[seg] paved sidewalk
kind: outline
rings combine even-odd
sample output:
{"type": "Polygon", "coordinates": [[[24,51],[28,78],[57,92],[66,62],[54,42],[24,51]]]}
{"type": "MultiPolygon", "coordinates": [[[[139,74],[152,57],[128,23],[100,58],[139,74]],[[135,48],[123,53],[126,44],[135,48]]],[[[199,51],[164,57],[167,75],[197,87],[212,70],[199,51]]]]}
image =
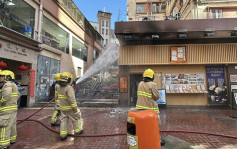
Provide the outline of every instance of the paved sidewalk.
{"type": "MultiPolygon", "coordinates": [[[[233,136],[237,136],[237,118],[229,118],[230,115],[237,115],[237,110],[224,109],[220,108],[187,107],[168,107],[160,109],[161,125],[160,130],[182,130],[206,132],[233,136]]],[[[60,141],[59,134],[50,131],[37,122],[27,121],[17,125],[17,130],[18,134],[16,144],[11,145],[10,149],[51,149],[126,149],[126,135],[99,137],[69,137],[64,141],[60,141]]],[[[128,108],[81,108],[82,117],[84,125],[84,135],[108,134],[121,133],[126,133],[126,122],[127,114],[130,109],[128,108]]],[[[168,136],[173,136],[195,145],[203,146],[208,149],[237,149],[237,139],[201,134],[188,133],[166,132],[161,132],[162,138],[168,136]]],[[[49,126],[51,125],[49,124],[53,108],[48,108],[43,110],[30,119],[38,119],[39,120],[49,126]]],[[[39,109],[33,108],[26,108],[18,110],[18,119],[23,119],[39,109]]],[[[72,133],[72,126],[70,123],[69,132],[72,133]]],[[[51,127],[55,130],[59,131],[59,127],[51,127]]],[[[175,149],[174,145],[173,149],[175,149]]]]}

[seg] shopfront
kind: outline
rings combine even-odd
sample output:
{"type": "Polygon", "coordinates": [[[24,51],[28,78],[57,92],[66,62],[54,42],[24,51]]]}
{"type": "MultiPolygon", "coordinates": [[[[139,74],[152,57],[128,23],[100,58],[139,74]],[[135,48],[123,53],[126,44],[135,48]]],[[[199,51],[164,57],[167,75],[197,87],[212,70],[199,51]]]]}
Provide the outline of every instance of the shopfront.
{"type": "Polygon", "coordinates": [[[14,72],[17,82],[19,82],[24,89],[21,94],[22,94],[21,106],[29,106],[34,104],[35,100],[34,94],[35,88],[35,74],[37,63],[37,56],[40,50],[38,47],[38,42],[34,40],[28,38],[23,35],[17,33],[4,27],[0,27],[0,33],[1,31],[0,40],[0,62],[5,63],[7,67],[2,67],[3,70],[10,70],[14,72]]]}
{"type": "Polygon", "coordinates": [[[119,100],[119,104],[122,106],[129,106],[134,105],[134,101],[136,101],[136,90],[138,83],[142,78],[142,73],[148,68],[155,70],[155,77],[154,82],[156,82],[158,89],[165,90],[166,96],[166,105],[171,106],[231,106],[233,100],[229,97],[232,96],[230,87],[234,88],[236,84],[233,80],[229,82],[231,73],[233,79],[236,71],[233,71],[233,66],[237,65],[237,49],[236,38],[231,36],[231,32],[234,32],[235,25],[226,26],[222,24],[228,22],[237,23],[235,19],[222,19],[217,26],[212,20],[167,21],[119,22],[115,24],[115,33],[120,42],[119,57],[119,65],[120,77],[126,77],[128,81],[128,92],[122,92],[120,89],[119,100]],[[216,36],[208,36],[207,33],[212,32],[216,36]],[[202,22],[203,26],[198,25],[202,22]],[[232,73],[229,72],[232,67],[232,73]]]}

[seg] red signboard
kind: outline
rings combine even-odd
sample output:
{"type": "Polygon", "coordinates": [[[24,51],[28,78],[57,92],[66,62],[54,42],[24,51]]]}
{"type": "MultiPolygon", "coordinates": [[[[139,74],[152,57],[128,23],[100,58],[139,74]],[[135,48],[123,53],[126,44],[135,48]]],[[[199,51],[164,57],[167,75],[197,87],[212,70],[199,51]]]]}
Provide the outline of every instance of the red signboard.
{"type": "Polygon", "coordinates": [[[127,77],[120,77],[120,92],[122,93],[126,93],[127,91],[127,77]]]}
{"type": "Polygon", "coordinates": [[[31,70],[31,74],[30,85],[30,97],[34,97],[34,91],[35,87],[34,89],[35,79],[35,70],[31,70]]]}

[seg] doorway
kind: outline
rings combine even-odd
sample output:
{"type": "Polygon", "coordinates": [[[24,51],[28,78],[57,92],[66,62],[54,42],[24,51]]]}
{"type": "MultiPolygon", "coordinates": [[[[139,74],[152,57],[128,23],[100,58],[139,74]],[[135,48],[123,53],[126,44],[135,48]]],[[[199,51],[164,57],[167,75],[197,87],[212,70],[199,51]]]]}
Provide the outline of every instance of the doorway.
{"type": "Polygon", "coordinates": [[[143,75],[141,74],[131,74],[130,77],[130,105],[132,106],[136,106],[137,98],[137,89],[138,85],[143,79],[143,75]]]}
{"type": "Polygon", "coordinates": [[[52,85],[55,80],[54,81],[54,76],[58,73],[60,72],[60,61],[55,59],[50,58],[45,56],[39,55],[38,58],[37,72],[36,83],[36,102],[46,102],[51,100],[54,96],[52,89],[52,85]]]}

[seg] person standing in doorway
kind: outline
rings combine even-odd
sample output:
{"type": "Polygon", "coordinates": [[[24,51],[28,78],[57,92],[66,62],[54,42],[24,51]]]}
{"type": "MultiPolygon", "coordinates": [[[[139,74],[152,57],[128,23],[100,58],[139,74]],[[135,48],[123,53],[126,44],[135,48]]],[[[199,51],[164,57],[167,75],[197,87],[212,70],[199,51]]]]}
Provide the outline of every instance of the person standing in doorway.
{"type": "Polygon", "coordinates": [[[56,91],[58,96],[61,113],[60,120],[61,121],[60,128],[60,138],[61,140],[65,140],[67,138],[68,134],[67,128],[68,126],[68,120],[71,120],[73,125],[74,133],[74,134],[78,135],[83,133],[82,125],[81,122],[80,117],[81,119],[81,113],[78,107],[77,108],[77,103],[75,97],[75,92],[72,86],[70,86],[71,78],[72,80],[72,75],[68,72],[65,72],[61,73],[59,84],[60,85],[56,86],[55,91],[56,91]]]}
{"type": "MultiPolygon", "coordinates": [[[[160,125],[159,109],[158,106],[157,101],[160,97],[156,83],[153,82],[154,78],[154,71],[151,69],[146,69],[143,74],[143,81],[141,81],[138,85],[137,93],[137,97],[138,97],[136,105],[136,109],[147,109],[154,110],[157,114],[159,122],[160,125]]],[[[165,143],[165,141],[161,139],[161,145],[163,146],[165,143]]]]}
{"type": "Polygon", "coordinates": [[[21,101],[22,91],[26,90],[23,88],[25,87],[22,87],[20,82],[16,82],[15,80],[16,85],[17,85],[20,97],[19,98],[17,102],[18,108],[19,109],[21,108],[20,104],[21,106],[21,101]]]}
{"type": "MultiPolygon", "coordinates": [[[[55,105],[53,113],[51,119],[51,126],[60,126],[60,124],[61,123],[57,122],[58,117],[59,118],[61,112],[60,111],[59,100],[57,99],[55,99],[55,105]]],[[[56,91],[55,90],[55,89],[58,84],[60,80],[60,77],[61,73],[57,73],[55,76],[55,82],[53,82],[52,87],[53,92],[55,95],[56,98],[58,96],[56,91]]]]}
{"type": "Polygon", "coordinates": [[[17,107],[17,101],[19,98],[19,94],[17,86],[14,82],[15,78],[15,76],[13,72],[8,70],[5,70],[0,72],[0,83],[2,87],[1,89],[0,96],[0,135],[1,133],[0,142],[0,148],[8,148],[10,145],[11,144],[15,143],[17,135],[16,127],[17,107]]]}

